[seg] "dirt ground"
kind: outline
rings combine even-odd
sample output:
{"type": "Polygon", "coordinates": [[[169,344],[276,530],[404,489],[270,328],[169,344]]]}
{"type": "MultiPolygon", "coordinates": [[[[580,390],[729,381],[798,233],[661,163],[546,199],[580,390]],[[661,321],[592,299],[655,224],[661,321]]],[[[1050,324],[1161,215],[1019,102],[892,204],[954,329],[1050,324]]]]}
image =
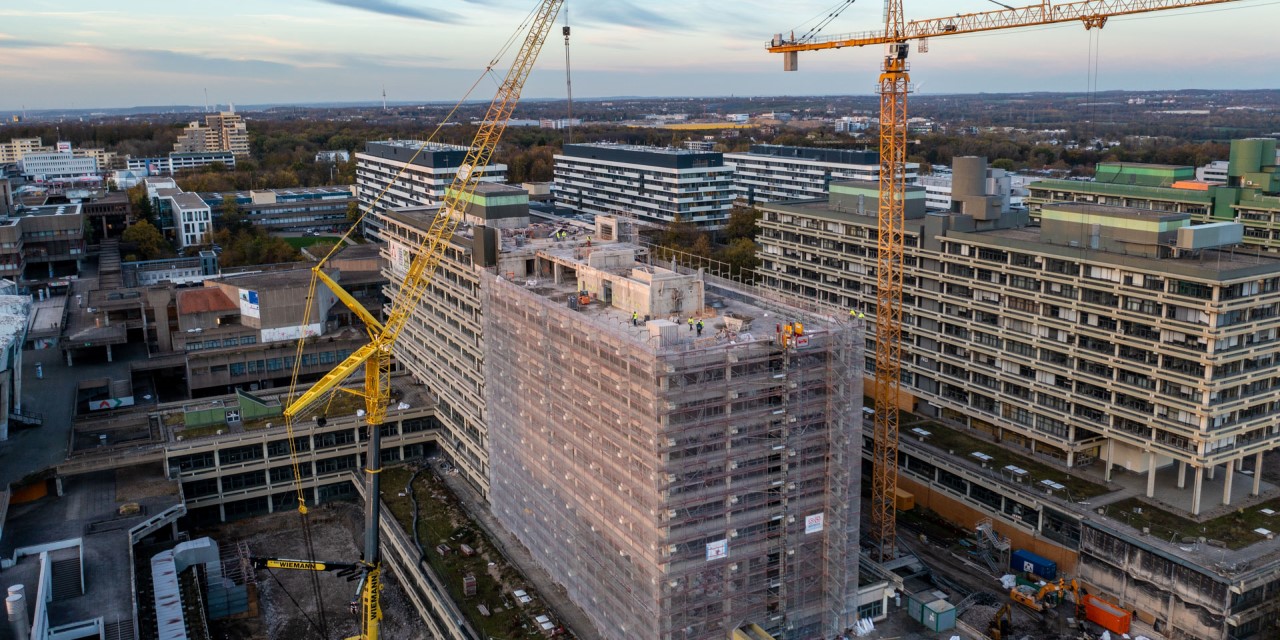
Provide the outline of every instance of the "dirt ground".
{"type": "MultiPolygon", "coordinates": [[[[278,570],[270,572],[264,569],[257,572],[260,617],[253,619],[211,622],[212,636],[219,640],[291,640],[297,638],[322,638],[315,626],[319,621],[310,572],[278,570]]],[[[247,540],[252,555],[303,560],[307,554],[300,530],[300,515],[292,511],[228,523],[207,534],[228,542],[247,540]]],[[[310,519],[316,559],[334,562],[354,562],[361,556],[357,540],[363,540],[363,513],[357,504],[335,501],[311,510],[310,519]]],[[[350,613],[349,605],[356,597],[357,581],[349,582],[333,573],[319,573],[319,580],[328,630],[325,639],[339,639],[358,635],[358,616],[350,613]]],[[[411,640],[428,638],[415,610],[405,597],[394,575],[384,568],[382,601],[384,613],[381,637],[411,640]]]]}

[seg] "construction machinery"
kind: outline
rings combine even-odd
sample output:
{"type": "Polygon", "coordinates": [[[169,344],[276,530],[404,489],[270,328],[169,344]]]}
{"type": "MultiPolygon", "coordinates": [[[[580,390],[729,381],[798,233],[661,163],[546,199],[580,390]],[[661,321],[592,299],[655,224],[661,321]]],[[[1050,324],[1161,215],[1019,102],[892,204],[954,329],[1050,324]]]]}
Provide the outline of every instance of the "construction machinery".
{"type": "MultiPolygon", "coordinates": [[[[294,446],[294,421],[321,400],[338,391],[363,397],[368,431],[365,475],[367,484],[364,551],[359,563],[361,630],[359,640],[377,640],[382,619],[379,544],[380,434],[391,395],[390,382],[392,348],[428,287],[463,216],[463,209],[479,183],[479,168],[487,166],[519,100],[523,86],[565,0],[543,0],[528,17],[526,35],[476,132],[471,146],[403,279],[403,283],[394,293],[384,320],[380,321],[322,270],[328,257],[315,265],[308,300],[313,299],[317,282],[323,282],[341,302],[362,319],[372,340],[345,359],[302,394],[293,394],[304,341],[299,341],[290,396],[294,399],[284,410],[290,445],[294,446]],[[357,390],[338,386],[363,368],[363,386],[357,390]]],[[[347,572],[351,567],[306,560],[264,561],[263,565],[320,572],[336,568],[347,572]]],[[[309,539],[306,502],[297,452],[291,450],[299,511],[303,516],[305,537],[309,539]]],[[[301,325],[306,326],[310,318],[304,318],[301,325]]]]}
{"type": "Polygon", "coordinates": [[[1012,609],[1010,603],[1005,603],[996,613],[993,617],[988,626],[987,635],[993,640],[1008,640],[1012,638],[1012,609]]]}
{"type": "MultiPolygon", "coordinates": [[[[916,41],[919,51],[927,51],[928,38],[1079,21],[1087,29],[1102,28],[1110,17],[1197,6],[1223,4],[1241,0],[1091,0],[1057,3],[1047,0],[1020,8],[1001,4],[1005,9],[910,21],[904,19],[903,0],[885,0],[884,30],[835,36],[818,36],[815,28],[798,38],[777,33],[767,47],[770,52],[782,54],[786,72],[798,70],[798,52],[884,44],[885,48],[878,88],[880,99],[880,156],[875,325],[875,409],[871,507],[872,535],[878,545],[881,562],[896,557],[896,519],[897,457],[900,398],[903,260],[903,231],[906,178],[907,97],[910,90],[908,57],[910,41],[916,41]]],[[[821,22],[824,27],[844,8],[840,8],[821,22]]]]}
{"type": "MultiPolygon", "coordinates": [[[[1032,586],[1022,585],[1015,586],[1010,592],[1011,600],[1038,612],[1056,607],[1066,595],[1070,594],[1078,610],[1083,610],[1083,604],[1078,583],[1074,578],[1069,581],[1061,579],[1046,583],[1038,589],[1032,586]]],[[[1076,617],[1083,617],[1078,612],[1076,617]]]]}

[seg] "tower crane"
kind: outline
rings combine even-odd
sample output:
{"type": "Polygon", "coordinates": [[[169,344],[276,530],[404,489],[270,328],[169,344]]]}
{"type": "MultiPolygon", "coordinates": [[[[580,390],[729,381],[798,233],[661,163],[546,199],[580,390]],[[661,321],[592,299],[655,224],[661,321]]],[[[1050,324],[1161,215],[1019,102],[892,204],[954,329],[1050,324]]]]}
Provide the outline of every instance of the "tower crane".
{"type": "Polygon", "coordinates": [[[833,36],[819,36],[813,31],[799,39],[776,34],[767,47],[770,52],[783,54],[784,71],[797,71],[798,52],[875,45],[886,45],[878,87],[880,99],[880,149],[875,347],[875,410],[873,444],[872,534],[878,543],[881,561],[896,557],[896,516],[897,460],[900,395],[903,244],[907,115],[907,96],[910,91],[908,42],[917,41],[919,50],[927,50],[927,38],[1078,21],[1087,29],[1102,28],[1110,17],[1197,6],[1223,4],[1242,0],[1093,0],[1053,3],[1047,0],[1030,5],[944,17],[906,21],[903,14],[903,0],[885,0],[884,30],[833,36]]]}
{"type": "MultiPolygon", "coordinates": [[[[521,91],[565,0],[545,0],[530,14],[528,31],[477,132],[465,157],[404,276],[403,282],[391,298],[390,309],[381,322],[323,271],[320,264],[313,268],[315,279],[324,283],[339,300],[363,320],[371,339],[296,398],[283,410],[292,448],[294,420],[327,395],[340,390],[363,397],[368,434],[366,461],[365,549],[359,563],[361,632],[354,640],[378,640],[380,628],[381,559],[379,549],[380,432],[390,398],[390,375],[392,350],[409,317],[428,288],[462,215],[466,204],[478,185],[481,170],[490,160],[520,98],[521,91]],[[363,368],[363,387],[359,390],[338,387],[343,382],[363,368]]],[[[304,560],[254,559],[254,565],[317,572],[337,570],[351,572],[351,565],[304,560]]],[[[292,451],[299,510],[305,516],[307,512],[296,451],[292,451]]]]}

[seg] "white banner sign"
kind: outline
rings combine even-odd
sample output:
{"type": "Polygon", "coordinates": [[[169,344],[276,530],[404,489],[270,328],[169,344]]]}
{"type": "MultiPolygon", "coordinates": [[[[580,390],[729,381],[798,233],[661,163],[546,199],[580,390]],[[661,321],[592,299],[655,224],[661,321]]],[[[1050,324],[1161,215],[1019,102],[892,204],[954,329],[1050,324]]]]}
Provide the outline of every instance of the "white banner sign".
{"type": "Polygon", "coordinates": [[[727,558],[728,553],[727,548],[727,539],[711,542],[706,544],[706,561],[712,561],[727,558]]]}
{"type": "Polygon", "coordinates": [[[820,512],[819,513],[807,516],[805,520],[805,534],[811,534],[821,532],[824,527],[824,513],[820,512]]]}

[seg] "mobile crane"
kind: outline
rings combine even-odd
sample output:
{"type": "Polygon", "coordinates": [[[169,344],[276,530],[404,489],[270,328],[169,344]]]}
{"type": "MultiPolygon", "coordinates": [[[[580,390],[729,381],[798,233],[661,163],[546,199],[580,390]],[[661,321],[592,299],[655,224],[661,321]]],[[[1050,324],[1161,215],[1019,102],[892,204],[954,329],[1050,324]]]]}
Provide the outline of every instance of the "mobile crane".
{"type": "MultiPolygon", "coordinates": [[[[379,549],[380,489],[380,431],[391,395],[390,380],[392,350],[409,317],[428,288],[463,213],[466,204],[478,185],[481,167],[487,166],[520,98],[521,91],[565,0],[543,0],[530,15],[527,32],[475,135],[471,145],[424,237],[422,242],[390,304],[390,309],[381,322],[323,271],[324,260],[312,268],[311,300],[318,282],[323,282],[345,306],[363,320],[371,341],[346,358],[303,393],[295,397],[283,411],[290,443],[299,511],[303,516],[305,530],[307,509],[294,436],[294,421],[326,396],[339,391],[361,396],[365,402],[365,421],[368,426],[368,444],[366,456],[366,499],[364,552],[358,563],[330,563],[313,560],[254,559],[254,566],[319,572],[334,571],[351,579],[360,576],[360,635],[350,640],[379,640],[381,615],[381,558],[379,549]],[[338,386],[362,368],[365,377],[361,391],[338,386]]],[[[299,341],[294,373],[295,384],[304,341],[299,341]]]]}
{"type": "Polygon", "coordinates": [[[1090,0],[1056,3],[1046,0],[1032,5],[988,11],[905,22],[902,0],[885,0],[884,30],[819,38],[813,30],[799,39],[776,34],[767,47],[768,51],[783,54],[784,71],[797,71],[798,52],[884,44],[885,48],[878,88],[880,99],[880,156],[875,326],[875,416],[873,436],[872,531],[882,561],[896,557],[896,497],[898,461],[897,457],[900,396],[903,260],[903,231],[906,178],[907,95],[910,91],[908,42],[917,41],[919,51],[927,50],[927,38],[1078,21],[1087,29],[1102,28],[1110,17],[1197,6],[1223,4],[1241,0],[1090,0]]]}

